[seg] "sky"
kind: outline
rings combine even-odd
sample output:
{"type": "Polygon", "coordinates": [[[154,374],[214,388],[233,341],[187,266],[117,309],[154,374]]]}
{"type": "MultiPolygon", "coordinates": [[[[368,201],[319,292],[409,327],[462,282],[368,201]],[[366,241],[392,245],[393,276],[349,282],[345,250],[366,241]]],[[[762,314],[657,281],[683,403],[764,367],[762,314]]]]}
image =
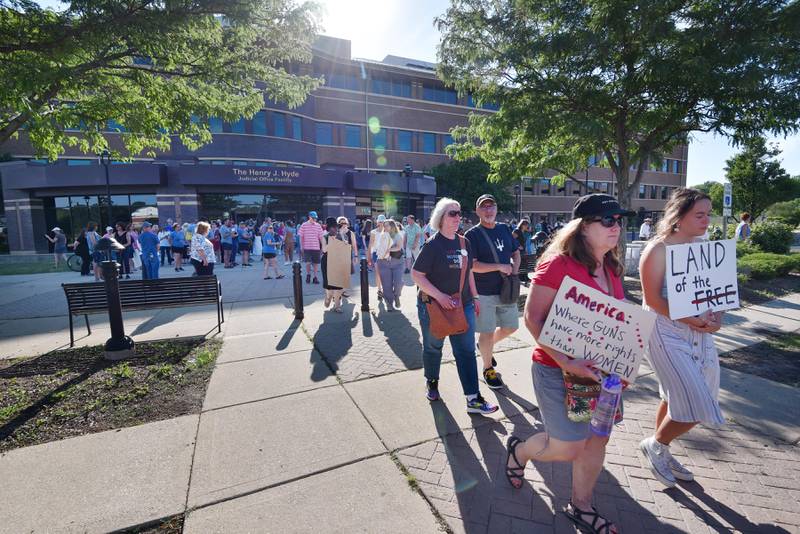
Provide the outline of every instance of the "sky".
{"type": "MultiPolygon", "coordinates": [[[[352,57],[379,60],[390,54],[432,62],[436,62],[436,49],[440,35],[434,24],[434,18],[445,13],[449,0],[316,0],[323,8],[322,23],[324,35],[351,40],[352,57]]],[[[711,134],[695,133],[690,144],[687,183],[693,185],[708,181],[724,181],[725,161],[736,153],[736,149],[730,146],[725,138],[711,134]]],[[[794,135],[787,138],[769,138],[770,142],[776,143],[783,151],[780,157],[784,168],[790,175],[800,175],[800,135],[794,135]]],[[[59,3],[53,0],[43,0],[39,4],[55,6],[59,3]]]]}

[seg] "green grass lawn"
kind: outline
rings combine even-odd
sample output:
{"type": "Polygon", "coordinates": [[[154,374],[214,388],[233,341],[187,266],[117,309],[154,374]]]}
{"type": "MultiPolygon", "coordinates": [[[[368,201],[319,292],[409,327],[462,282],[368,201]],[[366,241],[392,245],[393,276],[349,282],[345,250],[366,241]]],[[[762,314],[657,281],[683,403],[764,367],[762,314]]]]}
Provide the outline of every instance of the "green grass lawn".
{"type": "Polygon", "coordinates": [[[59,266],[57,269],[52,261],[46,262],[31,262],[9,263],[0,263],[0,275],[38,274],[45,273],[62,272],[66,272],[70,271],[65,262],[60,262],[59,266]]]}

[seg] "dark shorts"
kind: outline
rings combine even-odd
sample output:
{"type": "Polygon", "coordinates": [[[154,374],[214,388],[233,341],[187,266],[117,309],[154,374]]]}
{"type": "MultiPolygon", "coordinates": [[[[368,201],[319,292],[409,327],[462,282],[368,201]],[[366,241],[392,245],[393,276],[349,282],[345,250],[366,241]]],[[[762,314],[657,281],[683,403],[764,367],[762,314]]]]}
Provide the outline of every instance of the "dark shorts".
{"type": "Polygon", "coordinates": [[[276,257],[276,253],[262,253],[263,258],[266,259],[272,259],[276,257]]]}
{"type": "Polygon", "coordinates": [[[246,242],[240,242],[238,246],[239,253],[240,252],[249,251],[250,249],[250,244],[246,242]]]}
{"type": "Polygon", "coordinates": [[[319,264],[321,257],[321,250],[303,250],[303,260],[307,263],[319,264]]]}
{"type": "Polygon", "coordinates": [[[232,243],[221,243],[221,246],[223,250],[232,250],[233,246],[232,247],[232,243]]]}
{"type": "Polygon", "coordinates": [[[176,246],[171,247],[172,254],[177,254],[184,255],[185,247],[174,247],[176,246]]]}

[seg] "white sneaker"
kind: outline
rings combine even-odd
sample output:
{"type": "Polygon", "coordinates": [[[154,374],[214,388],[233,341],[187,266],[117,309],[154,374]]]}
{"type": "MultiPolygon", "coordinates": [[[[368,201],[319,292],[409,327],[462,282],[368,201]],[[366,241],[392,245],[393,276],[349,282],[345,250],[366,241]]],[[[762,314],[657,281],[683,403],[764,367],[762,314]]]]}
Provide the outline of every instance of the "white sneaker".
{"type": "Polygon", "coordinates": [[[694,480],[694,476],[692,472],[683,465],[676,459],[674,458],[668,448],[667,449],[669,456],[668,464],[671,471],[675,478],[682,481],[690,482],[694,480]]]}
{"type": "Polygon", "coordinates": [[[284,266],[288,266],[291,265],[291,262],[287,262],[289,261],[285,262],[284,261],[284,266]]]}
{"type": "Polygon", "coordinates": [[[669,463],[670,454],[668,448],[660,443],[652,436],[645,439],[640,442],[640,449],[647,460],[648,460],[650,469],[656,479],[669,488],[674,487],[677,483],[676,478],[671,471],[669,463]]]}

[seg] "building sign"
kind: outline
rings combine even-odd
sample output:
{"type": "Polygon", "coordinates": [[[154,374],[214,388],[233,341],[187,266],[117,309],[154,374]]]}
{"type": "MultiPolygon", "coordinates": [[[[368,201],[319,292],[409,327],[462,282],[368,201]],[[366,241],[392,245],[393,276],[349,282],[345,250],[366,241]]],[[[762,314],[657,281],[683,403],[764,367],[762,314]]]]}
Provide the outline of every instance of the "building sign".
{"type": "Polygon", "coordinates": [[[666,279],[670,318],[674,320],[699,315],[707,311],[720,311],[738,308],[739,304],[735,240],[718,240],[666,246],[666,279]]]}
{"type": "Polygon", "coordinates": [[[614,298],[567,276],[563,279],[537,341],[543,345],[578,359],[592,360],[596,368],[615,374],[628,383],[633,383],[637,377],[639,365],[656,319],[655,313],[629,303],[614,298]]]}
{"type": "Polygon", "coordinates": [[[243,167],[233,167],[231,170],[236,178],[238,183],[249,184],[269,184],[294,185],[294,182],[300,179],[300,172],[296,170],[281,168],[243,167]]]}

